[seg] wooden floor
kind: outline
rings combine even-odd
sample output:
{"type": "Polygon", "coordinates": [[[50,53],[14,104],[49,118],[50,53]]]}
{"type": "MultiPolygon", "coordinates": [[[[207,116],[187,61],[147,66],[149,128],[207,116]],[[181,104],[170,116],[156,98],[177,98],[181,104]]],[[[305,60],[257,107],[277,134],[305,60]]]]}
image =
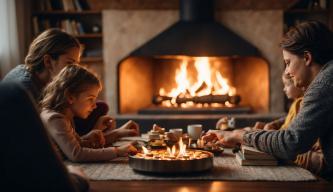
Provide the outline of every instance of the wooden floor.
{"type": "Polygon", "coordinates": [[[302,192],[307,191],[311,192],[322,191],[333,191],[333,183],[323,181],[313,182],[240,182],[232,181],[234,182],[226,181],[91,181],[91,192],[105,192],[109,191],[130,192],[188,192],[256,192],[302,192]]]}

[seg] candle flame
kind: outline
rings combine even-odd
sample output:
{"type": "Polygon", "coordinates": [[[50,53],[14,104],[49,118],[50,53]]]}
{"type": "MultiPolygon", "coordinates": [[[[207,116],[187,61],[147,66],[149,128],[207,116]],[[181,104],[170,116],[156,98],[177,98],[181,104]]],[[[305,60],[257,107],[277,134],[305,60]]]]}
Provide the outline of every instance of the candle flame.
{"type": "Polygon", "coordinates": [[[142,151],[143,149],[144,154],[149,154],[150,152],[149,151],[146,147],[142,146],[142,151]]]}

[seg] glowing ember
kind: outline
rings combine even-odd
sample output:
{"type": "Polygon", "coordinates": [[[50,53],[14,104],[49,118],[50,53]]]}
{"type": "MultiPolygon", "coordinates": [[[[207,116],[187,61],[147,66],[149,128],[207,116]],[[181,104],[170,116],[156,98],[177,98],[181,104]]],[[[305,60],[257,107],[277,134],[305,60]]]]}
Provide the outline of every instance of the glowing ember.
{"type": "MultiPolygon", "coordinates": [[[[214,95],[221,95],[236,96],[236,89],[229,84],[227,79],[223,77],[221,73],[215,69],[211,67],[211,65],[208,57],[196,57],[194,63],[197,73],[196,82],[192,83],[191,84],[187,69],[189,61],[184,59],[179,67],[176,71],[175,81],[177,86],[168,92],[164,88],[160,88],[159,93],[160,96],[170,97],[172,99],[163,101],[161,104],[166,107],[180,106],[181,107],[194,107],[192,106],[201,107],[208,107],[206,106],[220,107],[222,103],[211,103],[215,105],[207,105],[207,103],[201,104],[197,104],[193,102],[189,101],[182,103],[176,102],[178,98],[191,98],[203,96],[214,95]]],[[[224,106],[231,106],[230,103],[225,102],[227,103],[223,103],[224,106]]]]}

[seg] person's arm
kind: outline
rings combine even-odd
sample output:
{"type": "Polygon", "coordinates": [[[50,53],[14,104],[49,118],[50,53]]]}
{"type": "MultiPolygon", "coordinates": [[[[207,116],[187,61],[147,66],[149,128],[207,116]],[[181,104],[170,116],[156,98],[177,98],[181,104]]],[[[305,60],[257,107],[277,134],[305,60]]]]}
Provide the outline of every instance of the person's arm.
{"type": "Polygon", "coordinates": [[[113,143],[119,139],[119,138],[129,136],[138,136],[140,133],[139,129],[139,125],[135,122],[131,120],[127,122],[119,128],[118,129],[114,129],[107,131],[104,132],[105,139],[106,143],[106,147],[107,146],[113,143]]]}
{"type": "Polygon", "coordinates": [[[94,149],[90,148],[82,147],[80,143],[79,136],[76,135],[75,130],[71,126],[70,122],[66,121],[63,117],[59,116],[50,117],[46,123],[47,130],[48,129],[51,136],[56,143],[66,156],[70,160],[75,162],[94,161],[110,160],[117,157],[116,151],[113,147],[94,149]]]}
{"type": "Polygon", "coordinates": [[[256,129],[269,130],[276,130],[280,129],[280,128],[283,124],[285,120],[285,117],[282,117],[280,118],[267,123],[261,122],[260,121],[256,122],[252,129],[256,129]]]}
{"type": "Polygon", "coordinates": [[[263,129],[266,130],[276,130],[280,129],[280,128],[283,124],[285,120],[285,117],[281,117],[283,118],[280,118],[266,124],[263,129]]]}
{"type": "Polygon", "coordinates": [[[105,143],[105,140],[104,135],[102,130],[94,129],[88,133],[80,137],[81,146],[83,147],[94,148],[99,148],[104,147],[105,143]]]}
{"type": "Polygon", "coordinates": [[[320,135],[325,135],[330,125],[333,107],[332,106],[333,100],[332,85],[326,82],[315,81],[311,86],[304,97],[302,109],[286,130],[272,131],[264,131],[248,132],[243,134],[243,139],[242,143],[252,146],[262,151],[270,153],[279,158],[286,159],[294,159],[296,155],[308,151],[320,135]]]}

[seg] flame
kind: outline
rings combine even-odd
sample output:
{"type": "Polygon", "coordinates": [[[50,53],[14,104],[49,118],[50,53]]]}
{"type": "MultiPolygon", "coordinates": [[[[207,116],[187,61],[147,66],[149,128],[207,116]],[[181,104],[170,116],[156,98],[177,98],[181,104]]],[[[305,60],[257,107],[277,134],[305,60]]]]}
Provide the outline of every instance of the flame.
{"type": "Polygon", "coordinates": [[[178,143],[179,147],[179,149],[177,152],[176,147],[174,144],[171,149],[168,147],[167,146],[167,151],[170,156],[173,157],[180,158],[187,154],[186,147],[187,147],[183,142],[181,137],[178,143]]]}
{"type": "Polygon", "coordinates": [[[185,155],[186,153],[186,146],[183,142],[181,137],[180,139],[179,144],[179,150],[178,157],[181,157],[185,155]]]}
{"type": "Polygon", "coordinates": [[[188,150],[187,152],[187,147],[185,143],[184,143],[181,138],[178,143],[179,148],[177,151],[176,146],[177,145],[173,145],[172,148],[168,147],[167,146],[167,150],[153,150],[149,151],[148,149],[143,146],[142,147],[142,152],[137,153],[135,156],[139,158],[151,159],[158,160],[191,160],[196,159],[207,158],[211,156],[210,154],[204,153],[202,151],[194,150],[188,150]]]}
{"type": "Polygon", "coordinates": [[[198,73],[198,79],[197,83],[193,86],[191,88],[192,92],[192,96],[198,96],[207,95],[211,93],[212,87],[211,74],[210,65],[209,61],[207,57],[203,57],[195,60],[195,67],[198,73]],[[196,94],[195,92],[202,84],[206,85],[206,88],[202,90],[196,94]]]}
{"type": "Polygon", "coordinates": [[[144,154],[149,154],[150,152],[146,147],[142,146],[142,151],[143,149],[144,154]]]}
{"type": "MultiPolygon", "coordinates": [[[[227,79],[223,77],[221,73],[216,69],[214,69],[211,65],[210,59],[207,57],[194,57],[194,65],[197,72],[196,82],[191,83],[188,73],[187,68],[189,64],[189,59],[183,59],[179,67],[176,71],[175,81],[176,83],[176,87],[167,92],[164,88],[160,88],[159,95],[164,96],[172,97],[171,101],[163,102],[162,105],[168,107],[177,105],[176,100],[178,96],[185,97],[191,97],[209,95],[224,95],[228,94],[230,96],[236,95],[236,89],[230,85],[227,79]]],[[[180,107],[189,107],[194,105],[198,106],[199,105],[192,102],[187,103],[182,103],[180,107]]],[[[204,104],[200,106],[202,107],[208,106],[204,104]]]]}

